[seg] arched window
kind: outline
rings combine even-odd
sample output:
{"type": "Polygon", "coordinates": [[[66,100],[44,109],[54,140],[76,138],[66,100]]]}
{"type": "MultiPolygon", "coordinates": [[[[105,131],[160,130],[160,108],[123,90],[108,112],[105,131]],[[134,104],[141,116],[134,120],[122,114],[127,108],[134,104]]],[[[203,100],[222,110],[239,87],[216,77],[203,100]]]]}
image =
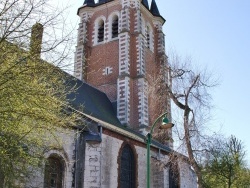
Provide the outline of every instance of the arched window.
{"type": "Polygon", "coordinates": [[[132,150],[129,145],[125,145],[122,149],[120,160],[120,165],[119,180],[120,188],[135,188],[135,161],[134,154],[132,150]]]}
{"type": "Polygon", "coordinates": [[[178,167],[175,163],[175,165],[171,164],[169,168],[169,188],[179,188],[179,172],[178,167]]]}
{"type": "Polygon", "coordinates": [[[64,164],[62,159],[61,159],[57,156],[50,156],[47,160],[45,166],[44,183],[44,188],[62,188],[63,186],[63,182],[64,168],[64,164]]]}
{"type": "Polygon", "coordinates": [[[115,15],[112,20],[112,38],[114,38],[118,37],[118,27],[119,29],[118,22],[119,22],[118,17],[119,16],[115,15]]]}
{"type": "Polygon", "coordinates": [[[98,42],[100,42],[104,41],[104,21],[102,20],[100,20],[98,24],[98,42]]]}

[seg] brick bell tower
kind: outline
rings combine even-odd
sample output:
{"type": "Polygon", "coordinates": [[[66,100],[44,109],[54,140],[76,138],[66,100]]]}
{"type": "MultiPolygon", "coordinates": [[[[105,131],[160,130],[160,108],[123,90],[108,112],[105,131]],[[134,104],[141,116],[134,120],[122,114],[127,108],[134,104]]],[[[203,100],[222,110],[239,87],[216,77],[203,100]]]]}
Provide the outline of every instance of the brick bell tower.
{"type": "Polygon", "coordinates": [[[85,0],[83,5],[78,10],[78,15],[81,19],[79,24],[77,45],[75,54],[74,75],[77,78],[93,86],[106,93],[111,102],[117,103],[117,116],[121,123],[130,127],[136,130],[143,131],[145,127],[152,125],[153,121],[163,112],[168,111],[170,117],[170,103],[167,96],[160,91],[160,83],[168,81],[167,66],[167,58],[165,52],[164,34],[162,30],[162,26],[165,22],[164,18],[160,15],[156,2],[152,0],[150,8],[147,0],[99,0],[99,3],[92,0],[85,0]]]}

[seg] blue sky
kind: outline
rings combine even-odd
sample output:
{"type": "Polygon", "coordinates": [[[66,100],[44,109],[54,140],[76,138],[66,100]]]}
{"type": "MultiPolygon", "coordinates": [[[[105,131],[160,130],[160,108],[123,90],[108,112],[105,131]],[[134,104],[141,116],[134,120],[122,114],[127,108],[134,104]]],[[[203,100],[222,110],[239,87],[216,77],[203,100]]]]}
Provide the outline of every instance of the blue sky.
{"type": "MultiPolygon", "coordinates": [[[[202,67],[206,67],[214,72],[220,79],[220,85],[212,91],[213,103],[214,107],[212,111],[213,116],[213,120],[207,124],[216,132],[219,131],[227,136],[234,135],[244,142],[245,148],[249,152],[247,160],[250,161],[250,109],[249,111],[250,103],[250,35],[250,0],[160,0],[156,0],[160,13],[166,20],[163,30],[166,36],[166,50],[175,49],[178,54],[184,57],[190,56],[202,67]]],[[[83,4],[84,0],[69,1],[72,6],[70,9],[69,17],[73,22],[78,21],[78,17],[76,16],[77,8],[83,4]]],[[[152,0],[148,0],[150,5],[152,0]]]]}
{"type": "Polygon", "coordinates": [[[194,61],[211,70],[220,78],[220,85],[212,91],[214,109],[212,108],[213,120],[207,124],[212,127],[215,132],[219,131],[228,136],[232,134],[244,142],[245,148],[248,152],[247,160],[250,162],[250,126],[250,116],[249,112],[250,102],[250,40],[250,0],[211,0],[207,1],[203,0],[179,0],[175,1],[165,0],[156,0],[160,12],[166,20],[164,27],[164,31],[166,35],[166,44],[167,50],[174,48],[180,55],[184,56],[189,55],[193,57],[194,61]]]}

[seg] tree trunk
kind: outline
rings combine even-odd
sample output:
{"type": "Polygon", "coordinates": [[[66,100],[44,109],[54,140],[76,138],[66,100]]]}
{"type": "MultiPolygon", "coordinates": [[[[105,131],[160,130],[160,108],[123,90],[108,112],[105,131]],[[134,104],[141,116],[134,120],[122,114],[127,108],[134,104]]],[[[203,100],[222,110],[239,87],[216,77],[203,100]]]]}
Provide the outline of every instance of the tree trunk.
{"type": "Polygon", "coordinates": [[[203,188],[203,184],[201,171],[199,166],[196,161],[193,154],[191,141],[190,140],[189,123],[189,119],[190,109],[188,108],[187,107],[184,111],[184,127],[185,137],[186,145],[190,162],[192,167],[193,167],[195,172],[197,176],[198,186],[199,188],[203,188]]]}

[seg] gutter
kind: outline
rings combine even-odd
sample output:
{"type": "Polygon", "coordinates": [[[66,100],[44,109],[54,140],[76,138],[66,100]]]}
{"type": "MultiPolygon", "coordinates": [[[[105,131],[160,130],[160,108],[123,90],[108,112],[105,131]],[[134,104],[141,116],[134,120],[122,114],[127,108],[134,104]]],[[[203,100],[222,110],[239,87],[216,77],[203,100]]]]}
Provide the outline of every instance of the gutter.
{"type": "MultiPolygon", "coordinates": [[[[115,132],[126,136],[130,138],[140,142],[146,144],[145,140],[146,138],[145,136],[141,135],[138,133],[132,133],[133,130],[128,130],[128,128],[123,127],[119,127],[101,120],[90,115],[80,112],[82,114],[88,118],[89,118],[98,123],[103,127],[110,130],[115,132]]],[[[153,147],[169,153],[173,151],[173,150],[162,144],[156,141],[152,141],[152,142],[151,146],[153,147]]]]}

